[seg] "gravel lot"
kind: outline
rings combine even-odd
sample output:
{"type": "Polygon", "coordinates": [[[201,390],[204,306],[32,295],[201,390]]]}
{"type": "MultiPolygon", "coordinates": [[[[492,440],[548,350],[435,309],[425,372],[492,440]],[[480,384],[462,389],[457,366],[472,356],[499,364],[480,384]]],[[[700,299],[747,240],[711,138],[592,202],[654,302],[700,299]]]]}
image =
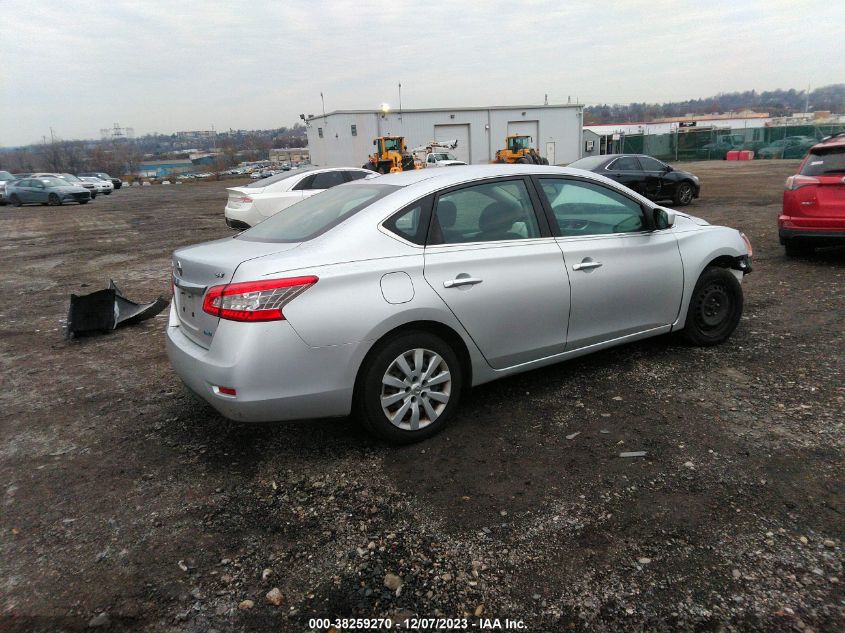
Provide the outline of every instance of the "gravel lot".
{"type": "Polygon", "coordinates": [[[687,347],[668,337],[637,343],[477,388],[467,395],[454,426],[425,444],[395,449],[372,441],[351,419],[251,426],[228,423],[186,391],[169,368],[162,341],[166,315],[110,334],[66,343],[61,336],[69,295],[104,288],[110,277],[135,301],[169,294],[169,254],[174,248],[231,234],[222,221],[225,182],[121,189],[86,206],[0,208],[0,358],[4,374],[0,397],[0,631],[126,630],[155,631],[305,631],[312,617],[445,615],[465,618],[479,631],[479,617],[521,619],[526,630],[765,630],[842,631],[845,627],[845,379],[845,248],[788,261],[777,241],[776,219],[784,180],[798,161],[714,162],[684,166],[702,177],[703,194],[689,212],[745,230],[755,246],[755,272],[745,281],[746,311],[731,342],[708,350],[687,347]],[[620,451],[641,451],[646,458],[620,459],[620,451]]]}

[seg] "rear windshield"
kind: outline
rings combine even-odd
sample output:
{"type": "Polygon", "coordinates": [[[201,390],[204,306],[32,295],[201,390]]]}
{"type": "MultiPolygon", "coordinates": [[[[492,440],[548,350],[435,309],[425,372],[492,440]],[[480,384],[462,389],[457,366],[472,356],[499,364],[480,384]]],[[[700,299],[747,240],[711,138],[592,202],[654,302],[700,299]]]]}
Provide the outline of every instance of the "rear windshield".
{"type": "Polygon", "coordinates": [[[14,178],[14,177],[10,172],[4,171],[0,171],[0,180],[6,181],[15,179],[14,178]]]}
{"type": "Polygon", "coordinates": [[[585,157],[569,164],[568,167],[581,169],[589,171],[593,170],[607,160],[606,154],[601,156],[595,156],[585,157]]]}
{"type": "Polygon", "coordinates": [[[363,180],[358,183],[338,186],[310,197],[289,207],[239,235],[236,239],[251,241],[276,242],[299,242],[311,239],[327,231],[376,201],[397,190],[398,186],[379,184],[363,184],[363,180]]]}
{"type": "Polygon", "coordinates": [[[801,175],[814,176],[845,173],[845,147],[838,147],[827,149],[817,149],[810,153],[801,171],[801,175]]]}
{"type": "Polygon", "coordinates": [[[297,170],[292,170],[273,175],[256,181],[247,185],[248,188],[262,188],[282,180],[303,174],[307,171],[312,171],[305,169],[301,169],[297,170]]]}

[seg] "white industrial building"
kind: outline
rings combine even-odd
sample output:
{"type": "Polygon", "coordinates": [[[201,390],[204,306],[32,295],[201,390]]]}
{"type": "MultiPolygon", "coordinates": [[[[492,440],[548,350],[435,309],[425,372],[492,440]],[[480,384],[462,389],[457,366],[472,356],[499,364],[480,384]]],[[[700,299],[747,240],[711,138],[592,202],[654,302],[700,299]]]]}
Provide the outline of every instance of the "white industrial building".
{"type": "Polygon", "coordinates": [[[565,164],[580,158],[582,145],[582,104],[565,105],[497,106],[478,108],[452,108],[420,109],[384,112],[380,110],[342,110],[306,118],[308,144],[312,164],[319,166],[362,166],[374,149],[373,140],[380,136],[404,136],[409,150],[434,141],[459,140],[453,152],[459,160],[474,164],[487,163],[494,159],[496,151],[504,147],[506,135],[523,134],[532,136],[534,147],[553,164],[565,164]]]}

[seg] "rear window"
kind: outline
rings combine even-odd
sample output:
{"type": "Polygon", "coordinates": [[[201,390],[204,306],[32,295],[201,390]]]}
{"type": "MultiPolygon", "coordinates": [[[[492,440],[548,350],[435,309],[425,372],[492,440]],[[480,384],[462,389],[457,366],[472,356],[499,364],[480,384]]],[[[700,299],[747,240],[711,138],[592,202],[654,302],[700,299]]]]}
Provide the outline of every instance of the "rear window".
{"type": "Polygon", "coordinates": [[[601,156],[594,156],[582,158],[569,164],[568,167],[581,169],[589,171],[593,170],[607,160],[606,154],[601,156]]]}
{"type": "Polygon", "coordinates": [[[363,183],[336,187],[310,197],[289,207],[239,235],[235,238],[250,241],[277,242],[299,242],[309,240],[327,231],[376,201],[399,189],[393,185],[363,183]]]}
{"type": "Polygon", "coordinates": [[[256,181],[245,186],[248,188],[262,188],[285,179],[298,176],[309,170],[298,169],[300,170],[293,170],[284,172],[265,178],[256,181]]]}
{"type": "Polygon", "coordinates": [[[845,147],[837,147],[828,149],[817,149],[810,153],[801,171],[801,175],[814,176],[845,173],[845,147]]]}
{"type": "Polygon", "coordinates": [[[14,178],[14,177],[10,172],[4,171],[0,171],[0,180],[6,181],[15,179],[14,178]]]}

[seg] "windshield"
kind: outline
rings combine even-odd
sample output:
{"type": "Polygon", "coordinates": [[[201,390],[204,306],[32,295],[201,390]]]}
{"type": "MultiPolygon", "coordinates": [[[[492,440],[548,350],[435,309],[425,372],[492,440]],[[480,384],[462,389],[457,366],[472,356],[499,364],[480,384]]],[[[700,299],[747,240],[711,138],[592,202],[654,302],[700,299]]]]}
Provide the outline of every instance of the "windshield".
{"type": "Polygon", "coordinates": [[[384,151],[391,151],[402,152],[403,150],[401,144],[401,138],[384,138],[384,151]]]}
{"type": "Polygon", "coordinates": [[[239,235],[236,239],[279,242],[299,242],[309,240],[327,231],[371,204],[397,190],[397,186],[372,184],[351,184],[338,186],[308,198],[289,207],[239,235]]]}
{"type": "Polygon", "coordinates": [[[436,153],[435,156],[436,160],[440,161],[441,160],[458,160],[454,154],[448,153],[436,153]]]}
{"type": "Polygon", "coordinates": [[[77,177],[71,174],[61,174],[60,177],[62,179],[69,182],[81,182],[81,180],[77,177]]]}
{"type": "Polygon", "coordinates": [[[509,139],[509,149],[514,152],[522,149],[526,149],[530,148],[530,137],[524,136],[526,137],[513,137],[509,139]]]}
{"type": "Polygon", "coordinates": [[[840,146],[835,148],[822,148],[814,150],[808,157],[801,171],[801,175],[812,176],[816,176],[828,174],[838,174],[845,173],[845,147],[840,146]]]}
{"type": "Polygon", "coordinates": [[[582,158],[569,164],[568,167],[591,171],[599,166],[608,160],[608,155],[600,155],[598,156],[590,156],[582,158]]]}

